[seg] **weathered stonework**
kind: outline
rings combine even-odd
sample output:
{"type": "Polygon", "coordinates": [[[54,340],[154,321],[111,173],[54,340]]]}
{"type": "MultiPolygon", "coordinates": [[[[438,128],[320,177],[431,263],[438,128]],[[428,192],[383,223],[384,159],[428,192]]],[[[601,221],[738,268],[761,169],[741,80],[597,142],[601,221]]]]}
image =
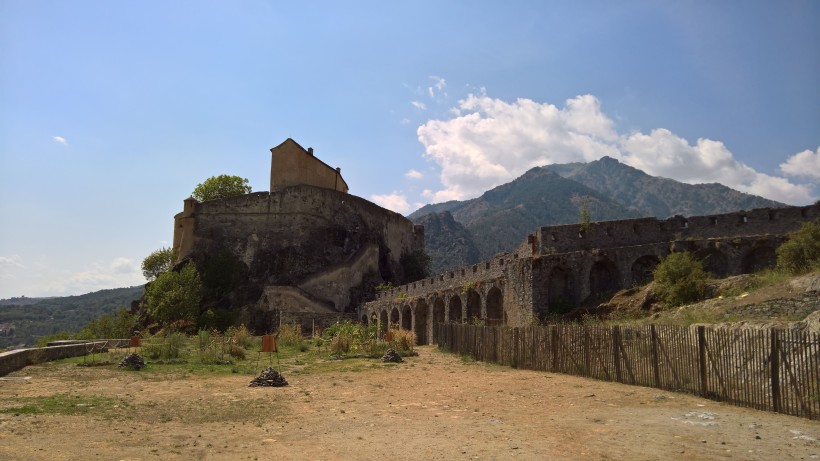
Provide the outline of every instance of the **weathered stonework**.
{"type": "Polygon", "coordinates": [[[403,255],[423,250],[423,229],[402,216],[346,192],[347,187],[337,170],[333,170],[289,140],[272,150],[272,190],[201,203],[191,198],[184,201],[183,212],[175,216],[174,246],[178,254],[178,261],[191,260],[197,264],[206,292],[205,308],[225,308],[242,312],[242,320],[254,329],[270,331],[273,319],[281,317],[275,311],[333,314],[351,312],[372,292],[375,285],[385,282],[399,283],[405,279],[400,260],[403,255]],[[294,164],[316,166],[318,173],[309,168],[293,167],[294,164]],[[328,169],[338,176],[320,174],[328,169]],[[293,155],[303,155],[303,159],[295,161],[293,155]]]}
{"type": "Polygon", "coordinates": [[[690,251],[703,261],[706,269],[718,276],[750,273],[776,263],[775,249],[805,222],[820,218],[820,205],[802,206],[686,218],[678,216],[664,220],[645,218],[576,225],[542,227],[532,234],[511,254],[500,254],[490,260],[379,293],[376,299],[359,307],[359,319],[366,322],[395,323],[415,331],[421,344],[431,341],[435,322],[464,322],[479,318],[489,324],[498,323],[519,326],[529,323],[534,316],[563,312],[590,296],[645,283],[660,260],[671,252],[690,251]]]}

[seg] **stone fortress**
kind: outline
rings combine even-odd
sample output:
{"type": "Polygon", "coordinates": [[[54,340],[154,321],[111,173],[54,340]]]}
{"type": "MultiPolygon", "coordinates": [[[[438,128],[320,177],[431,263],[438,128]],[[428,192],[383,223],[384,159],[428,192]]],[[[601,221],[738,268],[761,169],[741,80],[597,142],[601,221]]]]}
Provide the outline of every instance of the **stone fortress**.
{"type": "Polygon", "coordinates": [[[486,324],[527,325],[533,315],[565,312],[591,296],[645,283],[660,260],[671,252],[689,251],[705,262],[706,269],[719,277],[752,272],[776,263],[775,249],[804,222],[820,218],[820,204],[801,207],[769,208],[699,217],[646,218],[544,227],[529,235],[515,250],[473,265],[413,281],[403,258],[424,251],[424,229],[406,218],[349,193],[340,169],[330,167],[291,139],[271,149],[270,191],[204,202],[186,198],[183,211],[175,216],[173,248],[177,251],[178,262],[195,261],[205,288],[204,308],[222,308],[239,313],[239,319],[255,331],[269,331],[286,322],[327,324],[344,317],[382,325],[397,324],[416,333],[419,344],[430,343],[435,323],[481,320],[486,324]],[[396,287],[376,293],[376,286],[388,282],[396,287]]]}
{"type": "Polygon", "coordinates": [[[533,315],[565,312],[589,297],[644,283],[650,280],[652,271],[661,259],[672,252],[689,251],[704,262],[705,269],[719,277],[753,272],[776,264],[775,249],[805,222],[820,218],[820,204],[801,207],[768,208],[709,216],[688,217],[676,216],[663,220],[645,218],[571,225],[543,227],[531,234],[512,253],[502,253],[489,260],[380,292],[375,299],[360,306],[359,317],[362,322],[378,322],[382,326],[397,324],[416,333],[420,345],[433,341],[434,324],[445,322],[467,322],[479,319],[488,325],[528,325],[533,315]]]}
{"type": "Polygon", "coordinates": [[[290,138],[271,150],[270,190],[218,200],[199,202],[192,198],[185,199],[183,211],[175,216],[173,248],[177,251],[178,263],[191,260],[196,263],[205,287],[204,307],[223,308],[240,313],[240,320],[258,331],[270,331],[283,321],[298,321],[306,317],[326,323],[339,318],[339,313],[352,313],[373,291],[377,284],[386,282],[399,283],[406,281],[402,260],[403,256],[423,251],[423,227],[416,226],[405,217],[350,194],[339,168],[332,168],[313,155],[313,148],[305,149],[290,138]]]}

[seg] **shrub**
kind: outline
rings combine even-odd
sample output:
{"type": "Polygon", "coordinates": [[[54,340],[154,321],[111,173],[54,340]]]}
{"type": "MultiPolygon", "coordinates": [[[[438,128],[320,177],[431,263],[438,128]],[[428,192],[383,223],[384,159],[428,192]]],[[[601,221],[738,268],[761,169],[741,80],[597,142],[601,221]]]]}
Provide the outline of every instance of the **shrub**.
{"type": "Polygon", "coordinates": [[[227,330],[226,335],[230,338],[230,342],[235,345],[242,348],[246,348],[250,347],[253,343],[254,338],[244,324],[242,324],[238,327],[231,327],[227,330]]]}
{"type": "Polygon", "coordinates": [[[402,329],[389,330],[392,335],[392,340],[389,345],[398,352],[413,352],[417,339],[415,333],[411,331],[402,329]]]}
{"type": "Polygon", "coordinates": [[[693,302],[702,298],[705,292],[707,275],[703,268],[702,263],[696,259],[688,251],[679,253],[673,253],[663,259],[653,272],[654,279],[656,284],[656,291],[660,299],[669,306],[676,306],[693,302]]]}
{"type": "Polygon", "coordinates": [[[283,346],[297,346],[301,343],[303,339],[301,326],[298,324],[286,324],[279,327],[277,341],[278,345],[283,346]]]}
{"type": "Polygon", "coordinates": [[[800,230],[790,235],[788,241],[784,243],[776,250],[777,254],[777,267],[790,274],[796,275],[820,269],[820,219],[813,222],[808,222],[803,224],[800,230]]]}

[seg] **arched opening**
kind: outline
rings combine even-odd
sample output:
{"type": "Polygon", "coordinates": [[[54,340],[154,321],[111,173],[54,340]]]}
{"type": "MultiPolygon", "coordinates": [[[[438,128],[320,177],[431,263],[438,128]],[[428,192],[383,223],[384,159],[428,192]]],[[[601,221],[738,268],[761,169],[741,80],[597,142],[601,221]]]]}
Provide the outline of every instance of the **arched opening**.
{"type": "Polygon", "coordinates": [[[492,287],[487,294],[486,308],[487,316],[487,325],[499,325],[503,324],[504,317],[503,313],[502,292],[498,287],[492,287]]]}
{"type": "Polygon", "coordinates": [[[422,345],[428,344],[428,311],[429,307],[425,300],[419,300],[415,309],[415,315],[413,321],[413,329],[416,335],[417,340],[417,344],[422,345]]]}
{"type": "Polygon", "coordinates": [[[590,271],[590,295],[595,296],[601,294],[610,293],[618,290],[620,286],[617,268],[613,262],[608,260],[602,260],[594,263],[590,271]]]}
{"type": "Polygon", "coordinates": [[[401,321],[401,328],[405,330],[412,331],[412,313],[410,305],[405,305],[402,310],[401,321]]]}
{"type": "Polygon", "coordinates": [[[383,333],[387,331],[388,329],[388,314],[386,310],[382,310],[379,314],[379,327],[381,332],[383,333]]]}
{"type": "Polygon", "coordinates": [[[400,312],[398,307],[394,307],[391,312],[390,319],[390,328],[398,328],[400,324],[400,312]]]}
{"type": "Polygon", "coordinates": [[[775,251],[772,247],[766,246],[761,246],[753,249],[743,257],[743,273],[754,273],[767,268],[775,266],[777,262],[777,256],[775,251]]]}
{"type": "Polygon", "coordinates": [[[728,264],[727,257],[720,251],[715,248],[710,248],[696,251],[694,257],[702,262],[704,270],[709,273],[718,278],[722,278],[728,276],[728,264]]]}
{"type": "Polygon", "coordinates": [[[547,292],[548,308],[551,312],[558,313],[563,313],[568,311],[573,307],[574,303],[572,281],[572,273],[568,268],[562,267],[554,267],[551,271],[548,280],[547,292]]]}
{"type": "Polygon", "coordinates": [[[633,286],[643,285],[652,281],[654,268],[655,269],[660,261],[658,257],[654,255],[645,255],[636,259],[631,268],[631,282],[633,286]]]}
{"type": "Polygon", "coordinates": [[[433,341],[437,342],[439,340],[436,336],[437,325],[445,322],[445,307],[444,300],[440,298],[435,298],[433,305],[433,313],[432,317],[433,323],[433,341]]]}
{"type": "Polygon", "coordinates": [[[481,299],[479,294],[473,289],[469,289],[466,295],[466,319],[468,323],[476,319],[481,319],[481,299]]]}
{"type": "Polygon", "coordinates": [[[454,323],[460,323],[463,321],[462,310],[462,303],[460,298],[457,294],[450,299],[449,308],[449,322],[454,323]]]}
{"type": "Polygon", "coordinates": [[[368,318],[367,314],[362,314],[361,319],[361,323],[365,325],[369,324],[368,323],[368,318]]]}

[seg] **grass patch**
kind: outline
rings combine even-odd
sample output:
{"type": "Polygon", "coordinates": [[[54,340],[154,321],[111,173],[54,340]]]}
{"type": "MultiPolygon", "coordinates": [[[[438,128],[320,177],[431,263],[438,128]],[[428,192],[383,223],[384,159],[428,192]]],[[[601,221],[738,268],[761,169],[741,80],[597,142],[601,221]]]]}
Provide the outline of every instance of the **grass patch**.
{"type": "Polygon", "coordinates": [[[57,394],[49,396],[16,398],[7,400],[0,403],[4,408],[0,409],[0,413],[11,414],[30,414],[34,415],[43,414],[74,415],[86,415],[90,414],[106,418],[110,418],[124,415],[128,410],[129,406],[128,402],[95,395],[78,395],[57,394]]]}

